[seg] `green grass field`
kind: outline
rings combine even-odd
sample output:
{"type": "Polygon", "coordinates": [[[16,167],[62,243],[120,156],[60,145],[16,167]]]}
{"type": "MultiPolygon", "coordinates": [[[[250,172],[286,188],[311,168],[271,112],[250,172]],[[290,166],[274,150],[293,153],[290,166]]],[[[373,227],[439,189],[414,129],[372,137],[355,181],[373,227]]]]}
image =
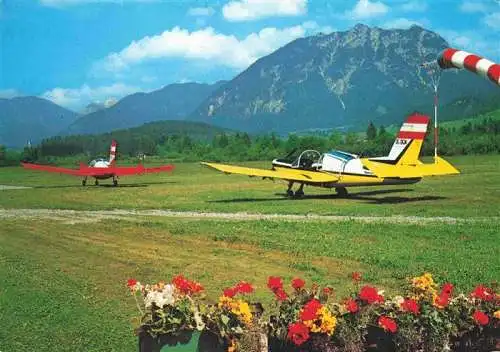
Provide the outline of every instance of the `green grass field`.
{"type": "MultiPolygon", "coordinates": [[[[92,210],[115,209],[157,209],[187,211],[336,215],[450,217],[462,221],[452,222],[419,220],[409,223],[362,222],[355,219],[340,221],[229,220],[136,216],[128,220],[118,219],[69,223],[66,219],[1,217],[0,238],[0,351],[137,351],[133,328],[137,322],[134,302],[123,285],[130,276],[146,282],[169,278],[180,272],[205,284],[209,299],[216,299],[221,289],[239,280],[252,281],[257,287],[256,298],[267,299],[265,284],[268,275],[280,275],[287,279],[299,274],[307,280],[333,284],[339,299],[352,288],[348,276],[353,271],[361,271],[367,281],[392,292],[397,291],[408,277],[427,271],[434,273],[439,280],[449,280],[457,285],[459,290],[469,290],[478,282],[487,284],[500,278],[500,262],[498,238],[500,223],[500,156],[469,156],[449,159],[462,171],[462,175],[427,179],[418,184],[398,187],[351,188],[351,198],[339,200],[331,190],[305,188],[307,197],[298,201],[283,198],[285,184],[217,173],[196,164],[179,164],[173,174],[123,178],[120,187],[94,186],[81,187],[79,178],[30,172],[17,168],[0,168],[0,185],[34,187],[29,189],[0,190],[0,209],[29,209],[38,208],[92,210]]],[[[265,163],[250,163],[266,167],[265,163]]]]}

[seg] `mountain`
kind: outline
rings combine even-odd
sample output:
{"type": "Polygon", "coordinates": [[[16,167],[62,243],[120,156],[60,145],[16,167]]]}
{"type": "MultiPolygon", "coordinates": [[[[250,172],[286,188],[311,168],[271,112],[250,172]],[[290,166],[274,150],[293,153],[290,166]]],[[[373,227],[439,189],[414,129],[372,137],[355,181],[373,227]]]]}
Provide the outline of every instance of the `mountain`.
{"type": "Polygon", "coordinates": [[[0,144],[10,147],[22,147],[29,141],[34,144],[40,141],[44,138],[51,136],[66,128],[76,120],[80,116],[76,113],[61,107],[47,100],[37,97],[29,96],[27,97],[19,97],[8,99],[0,98],[0,144]]]}
{"type": "MultiPolygon", "coordinates": [[[[379,125],[402,121],[405,114],[418,109],[425,113],[433,114],[433,93],[427,73],[420,67],[423,62],[435,61],[439,52],[450,45],[437,34],[417,26],[404,30],[386,30],[359,24],[349,31],[321,34],[295,40],[271,54],[258,60],[238,76],[215,91],[199,107],[189,118],[198,121],[206,121],[221,126],[249,132],[273,131],[280,133],[314,128],[365,127],[370,120],[379,125]]],[[[474,96],[474,104],[457,109],[460,118],[475,112],[476,106],[480,106],[483,99],[491,99],[494,94],[498,95],[498,87],[470,72],[449,70],[443,72],[440,87],[440,104],[447,107],[451,102],[474,96]]]]}
{"type": "Polygon", "coordinates": [[[114,105],[106,109],[102,109],[83,116],[68,128],[61,133],[65,135],[76,134],[91,134],[107,132],[112,130],[128,128],[138,126],[148,122],[164,120],[182,119],[189,114],[204,100],[215,90],[219,88],[224,82],[220,81],[212,85],[195,83],[181,83],[168,85],[159,90],[148,93],[136,93],[125,97],[114,105]]]}

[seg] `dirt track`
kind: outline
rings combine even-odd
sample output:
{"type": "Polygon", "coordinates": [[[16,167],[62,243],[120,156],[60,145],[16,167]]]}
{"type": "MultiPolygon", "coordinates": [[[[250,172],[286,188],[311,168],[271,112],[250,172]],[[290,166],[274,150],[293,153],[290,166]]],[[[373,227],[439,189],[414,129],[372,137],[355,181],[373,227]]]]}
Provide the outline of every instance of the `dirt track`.
{"type": "Polygon", "coordinates": [[[92,211],[57,209],[0,209],[0,219],[7,218],[32,219],[46,219],[60,221],[67,223],[75,223],[96,222],[107,219],[116,219],[133,221],[138,220],[143,217],[163,217],[186,218],[197,220],[209,219],[228,220],[243,220],[248,221],[271,220],[300,221],[331,221],[335,222],[344,221],[352,221],[374,223],[388,223],[399,224],[408,223],[417,224],[440,223],[452,224],[469,222],[498,221],[500,218],[496,217],[492,218],[478,218],[470,219],[451,217],[427,217],[407,216],[399,215],[386,217],[380,216],[356,216],[322,215],[308,214],[304,215],[288,214],[274,214],[246,213],[242,212],[236,213],[205,212],[187,211],[153,210],[100,210],[92,211]]]}

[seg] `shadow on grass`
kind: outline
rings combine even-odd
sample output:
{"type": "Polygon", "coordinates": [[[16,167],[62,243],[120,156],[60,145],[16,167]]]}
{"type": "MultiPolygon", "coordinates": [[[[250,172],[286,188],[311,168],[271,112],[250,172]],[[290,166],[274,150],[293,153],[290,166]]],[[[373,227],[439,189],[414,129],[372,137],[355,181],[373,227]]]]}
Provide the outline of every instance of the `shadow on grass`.
{"type": "Polygon", "coordinates": [[[70,188],[101,188],[99,187],[106,188],[132,188],[147,187],[151,185],[174,184],[179,183],[175,181],[164,181],[162,182],[155,182],[133,183],[128,184],[123,182],[123,184],[119,183],[118,186],[114,186],[113,184],[101,183],[97,186],[92,183],[87,184],[85,187],[80,184],[68,185],[47,185],[35,186],[29,187],[35,189],[47,189],[70,188]]]}
{"type": "Polygon", "coordinates": [[[358,200],[364,201],[365,203],[378,204],[390,204],[411,202],[426,201],[439,200],[446,199],[446,197],[438,196],[425,196],[413,197],[395,196],[375,197],[375,196],[394,193],[407,192],[413,192],[413,189],[386,189],[384,190],[374,190],[355,193],[351,193],[346,197],[342,197],[336,194],[310,195],[305,195],[301,197],[288,197],[283,193],[277,193],[274,195],[282,197],[276,198],[244,198],[228,199],[208,201],[210,203],[229,203],[252,202],[281,201],[296,201],[316,199],[335,200],[335,199],[358,200]]]}

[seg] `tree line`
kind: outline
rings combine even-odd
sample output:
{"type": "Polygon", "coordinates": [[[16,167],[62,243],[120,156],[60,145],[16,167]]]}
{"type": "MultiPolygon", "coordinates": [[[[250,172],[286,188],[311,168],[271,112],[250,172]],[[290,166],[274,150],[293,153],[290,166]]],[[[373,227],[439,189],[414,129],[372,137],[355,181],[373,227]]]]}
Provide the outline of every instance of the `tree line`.
{"type": "MultiPolygon", "coordinates": [[[[266,160],[285,155],[294,150],[316,149],[321,152],[333,149],[339,149],[363,156],[375,156],[386,155],[394,142],[395,137],[382,126],[377,128],[371,121],[365,133],[343,132],[333,131],[326,135],[304,135],[290,134],[284,138],[273,133],[255,136],[238,132],[218,132],[209,140],[196,138],[184,133],[170,135],[164,134],[123,135],[119,140],[118,155],[123,158],[136,158],[142,155],[154,155],[162,158],[180,161],[196,161],[200,160],[221,161],[241,161],[266,160]]],[[[25,148],[22,152],[10,151],[0,145],[0,165],[16,164],[21,160],[36,162],[55,162],[59,159],[71,157],[84,161],[99,156],[107,157],[111,139],[108,135],[54,137],[43,140],[38,146],[25,148]]],[[[470,122],[459,127],[439,128],[439,155],[459,155],[496,153],[500,152],[500,119],[485,118],[474,123],[470,122]]],[[[434,149],[433,134],[433,126],[429,126],[429,132],[426,137],[422,151],[422,155],[433,155],[434,149]]]]}

